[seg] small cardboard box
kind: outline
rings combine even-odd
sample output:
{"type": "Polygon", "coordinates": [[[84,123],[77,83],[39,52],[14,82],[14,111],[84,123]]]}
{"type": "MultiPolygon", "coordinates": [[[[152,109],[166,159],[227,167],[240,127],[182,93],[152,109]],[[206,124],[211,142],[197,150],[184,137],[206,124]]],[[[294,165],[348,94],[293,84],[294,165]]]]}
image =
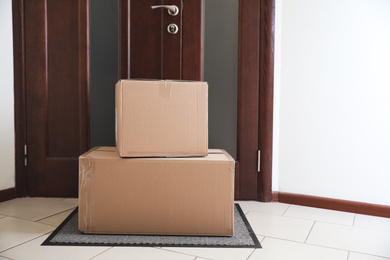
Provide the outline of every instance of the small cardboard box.
{"type": "Polygon", "coordinates": [[[115,93],[116,121],[116,143],[120,156],[124,157],[185,156],[203,156],[207,155],[208,145],[208,86],[206,82],[184,81],[142,80],[120,80],[116,85],[115,93]]]}
{"type": "Polygon", "coordinates": [[[80,156],[79,161],[79,231],[86,233],[115,234],[187,235],[222,236],[233,236],[234,176],[235,163],[233,158],[223,150],[210,149],[208,156],[200,157],[165,158],[161,157],[149,158],[121,158],[115,147],[97,147],[80,156]]]}

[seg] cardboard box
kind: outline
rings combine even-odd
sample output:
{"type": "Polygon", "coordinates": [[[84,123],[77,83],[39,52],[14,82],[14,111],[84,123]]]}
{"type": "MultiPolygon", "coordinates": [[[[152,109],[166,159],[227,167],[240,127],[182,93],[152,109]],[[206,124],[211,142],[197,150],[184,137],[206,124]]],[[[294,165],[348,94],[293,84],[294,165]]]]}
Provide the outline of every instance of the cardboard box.
{"type": "Polygon", "coordinates": [[[203,156],[207,155],[208,143],[208,86],[206,82],[175,81],[151,80],[120,80],[116,85],[115,101],[116,111],[116,143],[120,156],[125,157],[184,156],[203,156]]]}
{"type": "Polygon", "coordinates": [[[205,157],[173,158],[121,158],[115,147],[97,147],[80,156],[79,161],[79,230],[86,233],[115,234],[189,235],[222,236],[229,236],[233,235],[234,175],[235,163],[233,158],[223,150],[209,150],[209,155],[205,157]]]}

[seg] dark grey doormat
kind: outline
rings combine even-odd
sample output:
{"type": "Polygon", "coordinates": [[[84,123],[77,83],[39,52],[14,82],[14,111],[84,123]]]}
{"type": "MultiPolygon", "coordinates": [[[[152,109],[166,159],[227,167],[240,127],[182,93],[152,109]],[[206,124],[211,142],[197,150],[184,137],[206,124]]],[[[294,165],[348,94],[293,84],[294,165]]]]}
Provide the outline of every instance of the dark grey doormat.
{"type": "Polygon", "coordinates": [[[166,247],[214,247],[237,248],[262,248],[250,225],[241,209],[239,205],[235,203],[234,218],[234,235],[230,237],[188,236],[170,236],[138,235],[107,235],[85,234],[81,233],[78,229],[78,209],[76,208],[63,222],[41,245],[68,246],[145,246],[149,247],[153,246],[166,247]]]}

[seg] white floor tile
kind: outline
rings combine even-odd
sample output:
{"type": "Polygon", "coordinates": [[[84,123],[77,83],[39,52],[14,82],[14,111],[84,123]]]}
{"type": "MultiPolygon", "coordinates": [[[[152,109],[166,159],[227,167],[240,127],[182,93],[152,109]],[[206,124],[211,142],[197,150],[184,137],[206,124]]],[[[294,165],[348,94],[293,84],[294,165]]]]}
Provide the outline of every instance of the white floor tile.
{"type": "Polygon", "coordinates": [[[340,250],[333,249],[310,245],[302,243],[294,242],[283,240],[270,238],[266,237],[262,243],[263,249],[256,250],[251,256],[248,260],[287,260],[291,259],[308,260],[347,260],[348,252],[340,250]]]}
{"type": "Polygon", "coordinates": [[[369,255],[363,254],[352,252],[351,251],[348,260],[387,260],[390,258],[385,258],[369,255]]]}
{"type": "Polygon", "coordinates": [[[208,259],[219,260],[246,260],[250,255],[254,249],[250,248],[201,248],[189,247],[187,248],[178,247],[174,248],[162,248],[170,251],[178,252],[190,255],[208,259]]]}
{"type": "Polygon", "coordinates": [[[287,216],[305,219],[315,220],[317,221],[326,222],[345,225],[353,225],[354,215],[356,214],[344,212],[317,208],[307,207],[303,206],[291,205],[288,209],[283,216],[287,216]]]}
{"type": "Polygon", "coordinates": [[[161,249],[149,247],[114,247],[101,254],[92,260],[106,260],[104,259],[111,260],[113,259],[118,260],[125,260],[130,259],[145,260],[155,259],[164,260],[193,260],[197,257],[174,252],[166,251],[161,249]]]}
{"type": "Polygon", "coordinates": [[[0,214],[10,216],[27,220],[36,221],[44,218],[76,207],[78,203],[75,199],[46,198],[28,198],[20,198],[0,203],[0,214]]]}
{"type": "Polygon", "coordinates": [[[307,243],[312,244],[356,252],[386,257],[390,257],[390,232],[387,232],[375,230],[335,224],[316,222],[308,238],[307,243]]]}
{"type": "Polygon", "coordinates": [[[355,224],[353,224],[357,227],[360,227],[374,229],[385,231],[389,231],[390,233],[390,218],[386,218],[373,216],[363,215],[357,214],[355,220],[355,224]]]}
{"type": "Polygon", "coordinates": [[[54,260],[52,259],[61,260],[87,260],[101,253],[110,247],[99,247],[95,246],[91,247],[77,246],[40,246],[43,241],[49,236],[47,235],[41,237],[37,238],[19,246],[6,251],[1,253],[0,254],[2,256],[8,257],[12,259],[19,260],[54,260]]]}
{"type": "Polygon", "coordinates": [[[56,227],[57,227],[72,213],[74,209],[72,209],[55,215],[47,218],[45,218],[37,222],[40,223],[50,225],[56,227]]]}
{"type": "Polygon", "coordinates": [[[10,217],[0,219],[0,252],[5,250],[11,247],[15,246],[32,239],[54,230],[54,227],[42,224],[14,218],[10,217]]]}
{"type": "Polygon", "coordinates": [[[278,215],[282,215],[287,209],[290,205],[289,204],[279,203],[273,203],[275,202],[268,203],[253,201],[236,201],[236,203],[239,203],[244,213],[246,214],[250,211],[256,212],[273,214],[278,215]]]}
{"type": "Polygon", "coordinates": [[[259,213],[253,212],[249,212],[246,216],[254,231],[258,235],[266,236],[296,241],[299,242],[304,242],[306,239],[314,222],[315,221],[288,217],[259,213]]]}

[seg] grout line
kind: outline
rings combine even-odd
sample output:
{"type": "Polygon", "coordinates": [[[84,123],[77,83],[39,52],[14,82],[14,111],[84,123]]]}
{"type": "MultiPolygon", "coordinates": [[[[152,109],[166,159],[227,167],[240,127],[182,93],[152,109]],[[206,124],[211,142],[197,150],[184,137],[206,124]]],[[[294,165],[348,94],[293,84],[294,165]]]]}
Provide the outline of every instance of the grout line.
{"type": "Polygon", "coordinates": [[[390,233],[390,230],[386,230],[377,228],[369,227],[364,227],[352,225],[337,223],[328,222],[324,221],[320,221],[316,220],[316,222],[327,224],[336,225],[346,227],[358,229],[362,229],[366,230],[377,231],[381,232],[390,233]]]}
{"type": "Polygon", "coordinates": [[[17,260],[15,259],[14,259],[0,255],[0,257],[5,259],[8,260],[17,260]]]}
{"type": "Polygon", "coordinates": [[[284,215],[292,205],[293,204],[290,204],[283,213],[282,216],[284,216],[284,215]]]}
{"type": "Polygon", "coordinates": [[[169,251],[167,252],[172,252],[184,255],[192,256],[196,257],[200,257],[204,259],[207,259],[212,260],[212,259],[200,256],[198,256],[191,254],[181,252],[175,251],[171,249],[161,247],[160,250],[169,251]]]}
{"type": "Polygon", "coordinates": [[[77,207],[71,207],[73,208],[66,209],[64,210],[51,215],[41,218],[37,220],[31,222],[38,222],[43,220],[57,215],[65,212],[71,210],[73,210],[77,207]]]}
{"type": "MultiPolygon", "coordinates": [[[[74,210],[77,206],[75,207],[69,208],[53,214],[48,216],[46,216],[37,220],[35,220],[27,219],[16,216],[8,215],[4,214],[0,214],[5,217],[1,218],[0,219],[3,219],[8,217],[20,220],[22,220],[35,223],[46,225],[48,225],[49,224],[38,223],[38,222],[47,218],[52,217],[58,214],[60,214],[66,211],[70,210],[74,210]]],[[[50,224],[49,226],[51,226],[50,224]]]]}
{"type": "Polygon", "coordinates": [[[379,257],[378,258],[390,259],[390,257],[379,255],[377,255],[366,253],[355,251],[348,251],[348,255],[351,253],[355,253],[364,255],[369,256],[379,257]]]}
{"type": "Polygon", "coordinates": [[[353,225],[355,228],[355,223],[357,214],[355,213],[354,215],[352,227],[353,225]]]}
{"type": "Polygon", "coordinates": [[[274,213],[263,212],[257,211],[248,211],[248,213],[252,213],[263,214],[268,215],[281,217],[288,218],[299,219],[304,220],[308,220],[306,219],[300,218],[300,217],[284,216],[280,214],[274,213]]]}
{"type": "Polygon", "coordinates": [[[114,247],[109,247],[109,248],[96,255],[89,259],[90,260],[91,260],[106,252],[113,248],[114,247]]]}
{"type": "MultiPolygon", "coordinates": [[[[279,240],[295,243],[303,244],[304,245],[308,245],[316,247],[323,248],[331,249],[341,251],[349,251],[346,249],[338,248],[326,246],[316,244],[308,243],[297,241],[287,239],[283,238],[268,236],[266,237],[264,237],[264,239],[260,242],[263,242],[265,238],[268,238],[279,240]]],[[[364,254],[365,253],[357,252],[356,253],[364,254]]],[[[384,256],[379,256],[382,257],[384,256]]]]}
{"type": "Polygon", "coordinates": [[[347,260],[349,260],[350,255],[350,251],[348,251],[347,258],[347,260]]]}
{"type": "Polygon", "coordinates": [[[252,255],[255,251],[257,249],[253,249],[253,250],[247,258],[246,260],[249,260],[252,255]]]}
{"type": "Polygon", "coordinates": [[[315,220],[305,240],[304,243],[306,243],[313,229],[315,224],[316,224],[316,222],[315,220]]]}

